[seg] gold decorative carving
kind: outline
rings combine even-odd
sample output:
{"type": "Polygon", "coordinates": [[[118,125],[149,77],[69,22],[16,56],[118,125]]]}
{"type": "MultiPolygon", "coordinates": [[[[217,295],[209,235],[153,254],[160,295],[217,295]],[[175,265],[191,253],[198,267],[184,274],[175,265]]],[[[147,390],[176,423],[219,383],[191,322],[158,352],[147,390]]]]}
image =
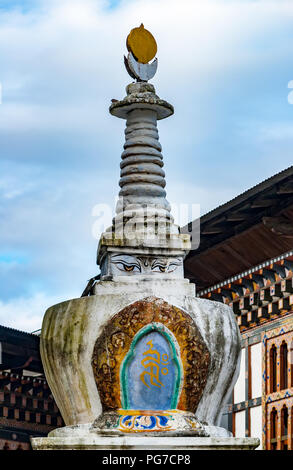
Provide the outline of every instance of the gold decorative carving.
{"type": "MultiPolygon", "coordinates": [[[[147,351],[143,353],[144,358],[142,359],[141,364],[146,370],[140,375],[140,379],[146,387],[151,388],[145,380],[145,375],[149,375],[149,380],[151,385],[159,388],[165,385],[159,380],[160,365],[168,365],[168,354],[162,354],[162,359],[160,354],[157,350],[153,349],[153,344],[151,339],[147,344],[150,347],[147,351]],[[153,357],[154,354],[157,357],[153,357]]],[[[164,375],[168,374],[168,367],[163,367],[160,372],[164,375]]]]}
{"type": "Polygon", "coordinates": [[[102,333],[95,343],[92,359],[92,365],[95,378],[103,409],[103,411],[115,410],[121,408],[120,369],[121,364],[130,347],[134,337],[140,329],[152,323],[161,323],[171,331],[175,337],[179,346],[183,371],[183,382],[177,406],[179,410],[195,412],[205,386],[210,362],[210,355],[206,345],[197,327],[191,317],[181,309],[169,304],[161,299],[150,297],[136,302],[128,306],[112,317],[110,321],[106,324],[102,333]]]}

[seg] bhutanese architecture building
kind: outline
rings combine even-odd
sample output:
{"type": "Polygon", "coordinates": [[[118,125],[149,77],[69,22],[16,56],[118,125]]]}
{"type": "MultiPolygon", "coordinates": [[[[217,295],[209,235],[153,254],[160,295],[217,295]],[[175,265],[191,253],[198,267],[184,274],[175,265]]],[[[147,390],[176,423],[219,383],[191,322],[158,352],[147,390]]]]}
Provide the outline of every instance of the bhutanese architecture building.
{"type": "Polygon", "coordinates": [[[64,425],[61,416],[45,379],[39,351],[39,336],[0,326],[0,449],[9,450],[30,450],[30,436],[45,436],[54,428],[64,425]]]}
{"type": "MultiPolygon", "coordinates": [[[[198,296],[225,303],[233,308],[242,336],[242,349],[240,375],[223,418],[223,424],[238,437],[252,436],[261,438],[261,449],[276,450],[293,450],[292,434],[293,416],[293,196],[293,166],[270,178],[202,217],[200,223],[200,247],[190,252],[185,261],[185,276],[195,283],[198,296]]],[[[39,353],[39,339],[37,335],[0,327],[0,449],[30,449],[29,436],[46,436],[51,429],[64,425],[44,376],[39,353]]]]}
{"type": "Polygon", "coordinates": [[[185,261],[185,276],[197,284],[197,296],[229,304],[233,308],[242,336],[242,351],[240,375],[227,409],[226,425],[236,437],[252,436],[261,438],[262,449],[273,450],[282,450],[293,449],[292,436],[293,410],[293,210],[293,166],[272,177],[205,215],[201,219],[201,239],[199,249],[190,252],[185,261]]]}

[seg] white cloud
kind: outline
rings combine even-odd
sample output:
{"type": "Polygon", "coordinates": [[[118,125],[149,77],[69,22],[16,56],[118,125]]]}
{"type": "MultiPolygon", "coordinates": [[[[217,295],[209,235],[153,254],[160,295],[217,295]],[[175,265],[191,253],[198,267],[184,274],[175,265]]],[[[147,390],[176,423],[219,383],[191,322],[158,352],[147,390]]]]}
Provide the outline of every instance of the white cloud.
{"type": "MultiPolygon", "coordinates": [[[[248,137],[254,134],[258,141],[263,144],[268,143],[279,140],[280,144],[293,139],[293,121],[285,120],[287,121],[275,121],[269,120],[265,121],[261,121],[251,118],[250,120],[239,124],[239,134],[248,137]]],[[[292,117],[293,115],[293,108],[292,110],[292,117]]]]}
{"type": "MultiPolygon", "coordinates": [[[[239,188],[239,185],[232,184],[228,187],[223,187],[219,186],[214,188],[202,187],[198,185],[194,185],[184,182],[174,181],[168,192],[168,199],[170,203],[176,205],[180,208],[180,204],[196,205],[200,205],[200,215],[203,215],[213,209],[235,197],[246,188],[239,188]]],[[[188,222],[185,222],[181,225],[185,225],[188,222]]]]}
{"type": "MultiPolygon", "coordinates": [[[[0,324],[5,326],[10,327],[24,331],[31,332],[41,328],[42,320],[46,309],[55,304],[67,299],[59,296],[50,296],[43,292],[40,292],[28,298],[24,297],[19,297],[6,302],[0,301],[0,324]]],[[[72,298],[71,294],[66,298],[72,298]]]]}
{"type": "MultiPolygon", "coordinates": [[[[36,128],[48,126],[60,130],[64,125],[77,127],[78,120],[80,129],[86,130],[92,126],[94,110],[102,105],[103,111],[99,115],[100,123],[113,94],[123,93],[123,86],[128,80],[122,61],[125,51],[125,38],[131,28],[142,21],[156,36],[159,46],[159,68],[155,82],[160,84],[161,92],[179,97],[193,93],[194,86],[204,89],[218,81],[222,70],[227,74],[227,68],[255,63],[260,60],[272,59],[272,51],[252,46],[253,42],[281,22],[287,23],[293,15],[293,2],[268,0],[254,2],[250,1],[198,0],[141,0],[125,2],[118,8],[109,12],[104,9],[105,1],[81,0],[40,2],[41,7],[29,13],[13,12],[0,14],[0,54],[2,63],[0,80],[3,85],[3,105],[0,129],[11,127],[36,128]],[[75,114],[74,107],[87,105],[87,114],[82,108],[80,115],[75,114]],[[182,81],[188,87],[181,89],[182,81]]],[[[289,40],[287,47],[288,54],[291,46],[289,40]]]]}

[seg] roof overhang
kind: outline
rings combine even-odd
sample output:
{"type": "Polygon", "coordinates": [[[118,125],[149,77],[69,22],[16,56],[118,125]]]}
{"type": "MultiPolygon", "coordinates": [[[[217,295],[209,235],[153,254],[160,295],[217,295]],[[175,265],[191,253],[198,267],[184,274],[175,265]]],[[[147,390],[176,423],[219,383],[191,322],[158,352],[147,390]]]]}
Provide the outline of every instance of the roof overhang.
{"type": "MultiPolygon", "coordinates": [[[[198,291],[203,289],[231,276],[288,251],[293,248],[293,165],[287,169],[266,180],[228,202],[209,212],[200,219],[200,244],[198,249],[190,251],[185,260],[185,276],[197,284],[198,291]]],[[[181,228],[181,233],[188,233],[188,226],[181,228]]],[[[197,228],[199,224],[194,220],[193,226],[197,228]]]]}

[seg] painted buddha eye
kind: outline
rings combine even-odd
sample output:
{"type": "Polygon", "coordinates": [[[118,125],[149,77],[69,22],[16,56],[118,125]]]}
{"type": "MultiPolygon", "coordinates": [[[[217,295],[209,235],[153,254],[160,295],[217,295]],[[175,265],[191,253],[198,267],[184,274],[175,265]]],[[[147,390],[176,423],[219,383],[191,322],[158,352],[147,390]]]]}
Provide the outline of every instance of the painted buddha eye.
{"type": "Polygon", "coordinates": [[[168,272],[170,273],[176,270],[174,269],[178,269],[176,268],[182,263],[171,263],[168,268],[168,272]]]}
{"type": "Polygon", "coordinates": [[[134,266],[133,265],[131,266],[124,265],[124,269],[129,272],[134,270],[134,266]]]}
{"type": "Polygon", "coordinates": [[[163,260],[155,260],[152,265],[152,271],[155,272],[167,273],[171,273],[177,269],[178,267],[182,265],[182,261],[179,259],[171,260],[170,259],[165,261],[163,260]]]}
{"type": "Polygon", "coordinates": [[[122,272],[131,274],[135,273],[139,273],[141,272],[141,268],[140,263],[135,256],[125,255],[118,254],[120,255],[113,255],[111,258],[111,263],[116,266],[117,269],[122,272]]]}
{"type": "Polygon", "coordinates": [[[138,265],[132,264],[128,264],[120,262],[116,262],[118,263],[115,263],[117,267],[120,271],[133,272],[140,272],[140,267],[138,265]]]}
{"type": "Polygon", "coordinates": [[[162,272],[162,273],[166,272],[167,268],[167,266],[157,264],[157,266],[156,264],[153,268],[152,266],[152,271],[155,272],[162,272]]]}

